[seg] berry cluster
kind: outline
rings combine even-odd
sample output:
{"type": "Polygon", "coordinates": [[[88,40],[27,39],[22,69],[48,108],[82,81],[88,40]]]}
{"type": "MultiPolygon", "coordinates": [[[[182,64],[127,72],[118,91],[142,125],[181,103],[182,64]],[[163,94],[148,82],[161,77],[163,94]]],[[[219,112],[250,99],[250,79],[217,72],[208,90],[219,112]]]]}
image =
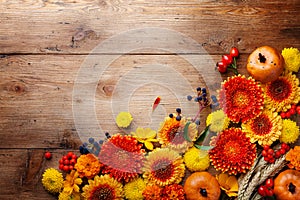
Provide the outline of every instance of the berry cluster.
{"type": "MultiPolygon", "coordinates": [[[[99,140],[99,142],[95,141],[95,139],[91,137],[91,138],[88,139],[88,142],[83,143],[82,146],[79,147],[79,150],[81,154],[85,154],[92,153],[97,156],[98,156],[99,153],[101,149],[101,145],[102,145],[104,141],[103,140],[99,140]]],[[[106,133],[106,137],[109,138],[109,133],[106,133]]]]}
{"type": "Polygon", "coordinates": [[[274,163],[275,161],[275,159],[277,159],[286,153],[290,148],[286,143],[282,143],[281,146],[281,148],[275,151],[267,145],[265,145],[262,151],[262,156],[263,156],[265,161],[269,163],[274,163]]]}
{"type": "Polygon", "coordinates": [[[274,190],[273,192],[274,182],[272,178],[268,178],[265,182],[263,186],[262,184],[258,189],[258,192],[261,196],[266,197],[270,197],[274,196],[274,190]]]}
{"type": "Polygon", "coordinates": [[[236,74],[238,74],[237,70],[236,59],[238,58],[239,54],[239,52],[237,48],[236,47],[232,47],[229,54],[226,54],[222,56],[222,60],[218,62],[217,61],[216,67],[220,73],[226,73],[228,69],[229,70],[233,71],[236,74]]]}
{"type": "Polygon", "coordinates": [[[293,115],[297,113],[299,116],[300,114],[300,105],[297,105],[297,107],[294,103],[289,110],[285,112],[281,112],[280,115],[282,119],[289,118],[293,115]]]}
{"type": "Polygon", "coordinates": [[[77,160],[77,156],[72,152],[68,152],[66,155],[62,156],[62,157],[59,161],[59,169],[68,173],[69,172],[72,170],[73,170],[75,163],[76,165],[77,160]]]}
{"type": "MultiPolygon", "coordinates": [[[[176,108],[176,114],[177,112],[176,119],[178,121],[180,121],[182,117],[181,116],[181,108],[176,108]]],[[[172,118],[174,117],[174,114],[170,113],[172,114],[169,114],[169,117],[172,118]]]]}

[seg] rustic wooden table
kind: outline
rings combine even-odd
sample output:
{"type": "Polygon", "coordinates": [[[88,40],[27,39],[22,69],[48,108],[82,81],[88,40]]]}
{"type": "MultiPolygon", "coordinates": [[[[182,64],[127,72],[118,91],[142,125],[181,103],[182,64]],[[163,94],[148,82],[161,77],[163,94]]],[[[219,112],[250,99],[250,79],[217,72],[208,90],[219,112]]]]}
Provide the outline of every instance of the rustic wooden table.
{"type": "MultiPolygon", "coordinates": [[[[171,0],[167,1],[157,0],[150,1],[136,0],[77,0],[49,0],[21,1],[7,0],[0,3],[0,165],[0,199],[56,199],[44,190],[41,183],[41,175],[47,167],[58,167],[58,161],[65,152],[73,151],[79,154],[78,148],[86,138],[90,137],[93,131],[85,130],[90,123],[92,130],[97,125],[101,127],[100,138],[106,130],[111,133],[119,132],[113,120],[117,112],[126,109],[130,110],[137,124],[147,125],[153,119],[160,119],[163,114],[173,112],[176,107],[186,105],[186,93],[192,93],[197,86],[206,86],[212,94],[220,86],[218,80],[234,75],[230,72],[221,76],[214,68],[217,61],[233,46],[237,46],[241,53],[238,63],[239,72],[248,76],[245,67],[247,57],[255,48],[264,45],[269,45],[281,50],[285,47],[295,47],[300,49],[300,0],[280,0],[226,0],[222,1],[206,0],[171,0]],[[158,94],[164,99],[155,113],[151,115],[151,104],[158,94]],[[85,81],[91,85],[88,92],[84,94],[85,88],[75,85],[85,81]],[[52,160],[48,161],[43,157],[45,150],[50,150],[53,154],[52,160]],[[92,90],[92,99],[86,99],[92,90]],[[101,65],[102,61],[107,63],[107,68],[101,65]],[[188,86],[186,91],[180,86],[188,86]],[[145,80],[140,82],[130,80],[145,80]]],[[[205,120],[205,114],[211,111],[205,110],[201,120],[205,120]]]]}

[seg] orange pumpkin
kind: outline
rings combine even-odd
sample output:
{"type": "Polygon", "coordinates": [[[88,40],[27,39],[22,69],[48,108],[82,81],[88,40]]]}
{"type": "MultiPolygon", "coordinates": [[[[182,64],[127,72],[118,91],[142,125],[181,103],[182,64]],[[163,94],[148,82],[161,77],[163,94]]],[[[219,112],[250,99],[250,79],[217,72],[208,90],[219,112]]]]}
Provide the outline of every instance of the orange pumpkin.
{"type": "Polygon", "coordinates": [[[186,196],[187,200],[218,200],[220,196],[221,192],[219,184],[216,178],[209,173],[205,171],[201,172],[195,172],[190,175],[186,180],[184,184],[184,189],[186,196]]]}
{"type": "Polygon", "coordinates": [[[282,74],[284,67],[284,60],[280,52],[275,49],[275,48],[268,46],[263,46],[256,49],[252,52],[248,58],[247,65],[247,70],[248,72],[254,79],[264,83],[270,82],[275,80],[282,74]]]}
{"type": "Polygon", "coordinates": [[[282,172],[275,178],[274,183],[274,193],[276,197],[277,200],[300,200],[300,172],[296,170],[290,169],[289,169],[282,172]]]}

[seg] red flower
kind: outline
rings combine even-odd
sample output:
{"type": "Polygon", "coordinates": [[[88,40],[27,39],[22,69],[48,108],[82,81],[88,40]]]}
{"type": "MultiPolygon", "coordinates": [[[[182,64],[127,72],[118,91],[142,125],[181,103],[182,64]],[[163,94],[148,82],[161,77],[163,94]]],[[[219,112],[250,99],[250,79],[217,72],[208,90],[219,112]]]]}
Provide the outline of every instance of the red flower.
{"type": "Polygon", "coordinates": [[[210,159],[216,170],[221,170],[223,173],[226,172],[231,175],[232,174],[236,175],[238,173],[245,173],[247,169],[250,169],[253,164],[256,157],[256,145],[251,143],[250,140],[243,131],[239,128],[232,128],[225,130],[218,135],[215,147],[209,151],[210,159]]]}
{"type": "Polygon", "coordinates": [[[115,178],[116,180],[121,181],[129,182],[140,174],[142,173],[142,169],[145,157],[144,156],[144,151],[142,148],[141,150],[142,144],[137,143],[139,142],[134,137],[127,135],[123,135],[118,134],[112,136],[107,142],[103,144],[101,150],[99,154],[100,161],[103,165],[102,173],[109,173],[111,177],[115,178]]]}
{"type": "Polygon", "coordinates": [[[264,96],[262,88],[256,83],[254,79],[250,77],[248,79],[244,76],[239,75],[237,76],[230,77],[222,83],[221,91],[220,89],[219,93],[220,105],[230,120],[234,122],[238,122],[242,121],[243,123],[258,116],[262,112],[264,101],[264,96]]]}

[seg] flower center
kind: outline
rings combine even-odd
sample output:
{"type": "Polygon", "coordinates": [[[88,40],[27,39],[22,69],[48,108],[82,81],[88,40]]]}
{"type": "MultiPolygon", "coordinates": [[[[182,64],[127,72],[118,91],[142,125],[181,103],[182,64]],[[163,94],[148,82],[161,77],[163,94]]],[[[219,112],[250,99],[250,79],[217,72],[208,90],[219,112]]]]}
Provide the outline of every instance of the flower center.
{"type": "Polygon", "coordinates": [[[114,191],[111,188],[108,184],[102,184],[104,185],[100,185],[93,190],[91,194],[92,194],[90,198],[88,199],[91,200],[110,200],[115,199],[114,191]]]}
{"type": "Polygon", "coordinates": [[[173,170],[173,166],[171,162],[172,161],[166,160],[160,160],[153,164],[153,169],[154,171],[152,172],[153,174],[156,178],[161,180],[164,181],[168,180],[171,176],[172,178],[173,170]]]}
{"type": "Polygon", "coordinates": [[[167,138],[168,136],[168,141],[171,143],[176,144],[180,144],[184,141],[183,132],[180,127],[180,125],[174,125],[173,127],[169,129],[168,135],[167,138]]]}
{"type": "Polygon", "coordinates": [[[282,101],[286,99],[290,96],[291,92],[291,85],[284,79],[277,79],[270,84],[268,88],[268,92],[269,94],[272,98],[273,99],[277,101],[282,101]]]}
{"type": "Polygon", "coordinates": [[[241,150],[240,144],[237,144],[239,143],[232,141],[230,141],[226,143],[224,148],[224,152],[228,158],[231,157],[235,157],[235,156],[240,154],[241,150]]]}
{"type": "Polygon", "coordinates": [[[234,93],[233,98],[233,102],[234,106],[241,107],[247,107],[249,105],[249,101],[248,94],[243,91],[236,91],[238,92],[234,93]]]}
{"type": "Polygon", "coordinates": [[[272,127],[272,123],[269,120],[268,116],[267,116],[263,114],[262,115],[258,117],[253,121],[252,126],[252,130],[253,130],[255,134],[260,135],[265,135],[269,133],[272,127]]]}

